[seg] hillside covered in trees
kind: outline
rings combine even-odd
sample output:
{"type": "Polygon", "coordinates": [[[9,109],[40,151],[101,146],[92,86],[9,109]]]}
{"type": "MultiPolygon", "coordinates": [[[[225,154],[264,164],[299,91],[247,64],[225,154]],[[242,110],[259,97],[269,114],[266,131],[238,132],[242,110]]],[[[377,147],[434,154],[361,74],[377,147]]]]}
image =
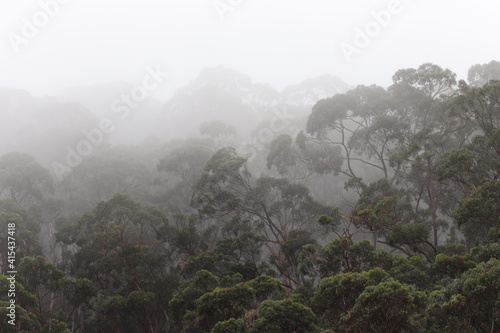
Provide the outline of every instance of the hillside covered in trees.
{"type": "Polygon", "coordinates": [[[63,92],[59,97],[34,98],[27,92],[4,88],[0,92],[1,128],[11,140],[0,142],[0,332],[154,332],[188,333],[286,332],[500,332],[500,61],[471,66],[466,80],[459,80],[454,72],[431,63],[396,71],[388,88],[373,85],[352,87],[337,78],[324,75],[278,91],[268,85],[254,83],[246,75],[224,68],[209,68],[164,103],[147,98],[122,122],[116,120],[126,113],[105,114],[107,96],[123,90],[122,86],[63,92]],[[15,291],[15,326],[10,318],[11,292],[15,291]],[[85,105],[97,90],[103,95],[85,105]]]}

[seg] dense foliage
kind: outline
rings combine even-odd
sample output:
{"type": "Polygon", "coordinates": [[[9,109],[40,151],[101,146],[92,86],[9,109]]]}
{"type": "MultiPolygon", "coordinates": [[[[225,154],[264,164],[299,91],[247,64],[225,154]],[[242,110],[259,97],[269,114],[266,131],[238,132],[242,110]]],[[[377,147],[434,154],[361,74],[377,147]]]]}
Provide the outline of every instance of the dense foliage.
{"type": "Polygon", "coordinates": [[[396,71],[391,87],[363,86],[318,101],[303,120],[301,132],[275,132],[265,146],[250,156],[239,150],[237,128],[218,119],[202,124],[199,138],[178,139],[165,143],[152,139],[135,146],[102,145],[59,181],[29,153],[13,152],[0,156],[0,300],[1,332],[260,332],[497,332],[500,328],[500,80],[500,63],[471,66],[467,83],[448,70],[433,64],[396,71]],[[9,225],[15,225],[16,309],[15,326],[8,323],[9,249],[6,232],[9,225]]]}

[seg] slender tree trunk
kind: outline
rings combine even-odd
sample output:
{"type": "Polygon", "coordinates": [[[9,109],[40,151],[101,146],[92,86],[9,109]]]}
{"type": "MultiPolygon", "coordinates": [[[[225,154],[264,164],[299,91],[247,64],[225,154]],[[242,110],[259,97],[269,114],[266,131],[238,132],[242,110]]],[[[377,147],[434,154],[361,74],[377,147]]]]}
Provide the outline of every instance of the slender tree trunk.
{"type": "Polygon", "coordinates": [[[289,297],[291,296],[292,291],[290,278],[289,277],[285,277],[285,281],[287,285],[285,286],[286,296],[289,297]]]}
{"type": "Polygon", "coordinates": [[[149,327],[151,333],[154,333],[155,332],[153,326],[152,321],[149,315],[146,317],[149,319],[147,319],[149,327]]]}
{"type": "Polygon", "coordinates": [[[78,311],[78,315],[80,319],[80,328],[82,333],[84,333],[84,317],[81,312],[82,311],[78,311]]]}
{"type": "MultiPolygon", "coordinates": [[[[429,199],[429,201],[431,208],[432,215],[433,235],[433,244],[436,249],[438,240],[437,229],[437,209],[431,187],[431,180],[430,173],[425,183],[426,188],[429,199]]],[[[430,162],[427,163],[430,164],[430,162]]]]}
{"type": "Polygon", "coordinates": [[[171,327],[170,319],[167,313],[164,308],[160,305],[160,309],[161,309],[164,315],[165,319],[165,332],[168,333],[170,332],[170,325],[171,327]]]}

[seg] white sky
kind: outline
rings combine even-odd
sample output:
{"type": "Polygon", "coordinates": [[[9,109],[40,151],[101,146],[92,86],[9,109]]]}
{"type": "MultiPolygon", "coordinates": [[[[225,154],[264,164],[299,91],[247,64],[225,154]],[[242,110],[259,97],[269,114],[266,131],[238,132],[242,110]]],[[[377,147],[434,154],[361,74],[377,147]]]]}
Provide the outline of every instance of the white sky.
{"type": "Polygon", "coordinates": [[[370,12],[385,9],[392,0],[176,0],[0,0],[0,85],[25,89],[36,95],[54,94],[67,86],[84,85],[120,80],[139,82],[144,77],[145,67],[159,64],[173,74],[157,96],[163,99],[176,88],[195,78],[200,69],[221,64],[250,75],[254,81],[269,83],[278,89],[312,77],[328,73],[339,77],[350,84],[376,84],[388,86],[395,71],[402,68],[417,67],[424,62],[432,62],[452,70],[465,80],[468,68],[472,65],[500,59],[500,2],[492,0],[463,1],[439,0],[400,0],[401,12],[391,16],[391,22],[364,48],[348,64],[339,46],[344,42],[353,44],[356,28],[364,29],[373,19],[370,12]],[[24,18],[31,22],[42,11],[40,3],[66,2],[39,32],[20,46],[17,54],[9,41],[9,33],[21,34],[24,18]],[[213,6],[215,2],[236,4],[233,11],[226,13],[222,22],[213,6]]]}

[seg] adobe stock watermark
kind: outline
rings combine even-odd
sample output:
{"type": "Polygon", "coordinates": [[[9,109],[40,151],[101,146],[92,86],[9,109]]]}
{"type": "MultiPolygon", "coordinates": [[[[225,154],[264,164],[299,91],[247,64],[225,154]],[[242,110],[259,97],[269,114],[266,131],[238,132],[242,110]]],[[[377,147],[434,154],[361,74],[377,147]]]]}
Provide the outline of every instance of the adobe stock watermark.
{"type": "MultiPolygon", "coordinates": [[[[113,133],[116,128],[116,123],[110,118],[102,118],[99,122],[98,126],[88,131],[82,131],[83,135],[86,139],[79,141],[74,147],[66,146],[66,153],[65,164],[55,161],[51,164],[52,170],[60,181],[75,167],[79,165],[86,157],[92,154],[93,149],[101,144],[104,140],[105,135],[113,133]]],[[[149,66],[144,70],[148,73],[144,77],[141,83],[133,87],[127,92],[123,93],[111,103],[110,109],[122,121],[128,118],[130,112],[138,107],[142,101],[144,101],[150,92],[158,88],[165,78],[169,76],[170,74],[161,70],[158,64],[155,69],[149,66]]]]}
{"type": "Polygon", "coordinates": [[[213,6],[218,16],[221,21],[224,21],[226,13],[234,11],[234,9],[241,5],[242,1],[244,0],[217,0],[213,1],[213,6]]]}
{"type": "Polygon", "coordinates": [[[389,26],[394,16],[400,14],[403,8],[400,0],[390,0],[387,4],[387,8],[376,11],[371,11],[370,15],[373,19],[369,21],[361,28],[357,25],[352,42],[343,42],[339,45],[344,57],[348,63],[352,63],[352,57],[361,53],[361,50],[366,48],[371,44],[372,40],[379,36],[383,29],[389,26]]]}
{"type": "Polygon", "coordinates": [[[266,148],[269,143],[273,140],[276,134],[290,133],[290,124],[289,119],[295,119],[296,115],[288,113],[285,105],[281,110],[276,107],[272,110],[274,115],[270,120],[268,127],[261,128],[258,132],[257,136],[250,137],[242,141],[239,145],[237,149],[248,161],[252,161],[258,154],[258,152],[266,148]]]}
{"type": "Polygon", "coordinates": [[[23,17],[21,20],[21,25],[18,33],[12,32],[7,33],[7,37],[13,49],[17,54],[20,50],[20,47],[27,44],[38,35],[40,31],[48,25],[51,20],[59,14],[62,6],[68,4],[72,0],[41,0],[38,2],[39,8],[31,17],[23,17]]]}

